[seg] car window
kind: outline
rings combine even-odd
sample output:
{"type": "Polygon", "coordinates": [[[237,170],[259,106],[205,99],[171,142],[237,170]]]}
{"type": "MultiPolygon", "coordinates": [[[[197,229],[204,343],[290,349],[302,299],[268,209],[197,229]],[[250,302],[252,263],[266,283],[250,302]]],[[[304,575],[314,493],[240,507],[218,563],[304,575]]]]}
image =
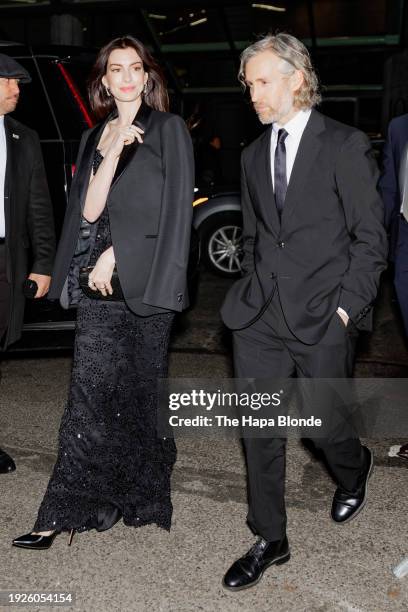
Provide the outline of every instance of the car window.
{"type": "Polygon", "coordinates": [[[29,127],[37,131],[41,140],[51,140],[59,138],[56,126],[36,67],[32,58],[24,58],[16,57],[15,59],[28,70],[32,79],[32,83],[21,85],[21,91],[18,105],[12,116],[29,127]]]}
{"type": "Polygon", "coordinates": [[[79,139],[82,132],[90,126],[90,121],[89,112],[85,101],[82,94],[84,84],[81,78],[81,88],[72,73],[72,67],[70,63],[60,62],[53,58],[43,58],[39,57],[38,62],[57,121],[63,139],[67,140],[71,139],[75,140],[79,139]]]}

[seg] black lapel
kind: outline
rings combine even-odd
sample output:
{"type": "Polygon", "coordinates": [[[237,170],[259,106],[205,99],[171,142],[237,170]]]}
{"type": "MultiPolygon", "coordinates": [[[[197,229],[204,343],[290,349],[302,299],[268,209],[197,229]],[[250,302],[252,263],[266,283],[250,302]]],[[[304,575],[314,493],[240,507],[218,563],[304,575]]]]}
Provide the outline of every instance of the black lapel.
{"type": "Polygon", "coordinates": [[[276,206],[274,195],[271,171],[271,147],[270,147],[272,127],[269,127],[260,138],[259,146],[255,152],[255,162],[257,170],[257,184],[260,195],[259,202],[262,209],[262,213],[265,218],[269,220],[269,225],[279,231],[280,222],[276,206]]]}
{"type": "Polygon", "coordinates": [[[286,194],[285,201],[282,213],[282,224],[286,223],[296,207],[297,203],[304,201],[304,193],[307,189],[307,178],[313,166],[322,146],[322,142],[319,136],[325,129],[324,116],[313,109],[309,120],[303,132],[295,159],[286,194]]]}
{"type": "Polygon", "coordinates": [[[87,191],[89,185],[90,175],[96,147],[100,139],[100,137],[106,124],[110,117],[106,118],[101,124],[96,125],[90,133],[86,142],[83,153],[80,165],[77,169],[78,175],[76,178],[76,187],[79,199],[81,211],[83,210],[84,201],[87,191]]]}
{"type": "Polygon", "coordinates": [[[6,235],[10,236],[10,226],[11,208],[10,201],[13,196],[12,191],[12,185],[18,183],[16,158],[18,154],[18,149],[22,144],[22,135],[17,124],[9,117],[5,115],[4,122],[6,141],[7,155],[4,192],[4,207],[5,219],[6,235]]]}
{"type": "MultiPolygon", "coordinates": [[[[111,189],[120,178],[132,159],[133,159],[139,147],[139,143],[136,139],[131,145],[125,145],[119,158],[118,162],[112,182],[111,189]]],[[[133,121],[133,124],[142,129],[143,129],[145,133],[152,110],[148,105],[143,102],[142,103],[133,121]]]]}

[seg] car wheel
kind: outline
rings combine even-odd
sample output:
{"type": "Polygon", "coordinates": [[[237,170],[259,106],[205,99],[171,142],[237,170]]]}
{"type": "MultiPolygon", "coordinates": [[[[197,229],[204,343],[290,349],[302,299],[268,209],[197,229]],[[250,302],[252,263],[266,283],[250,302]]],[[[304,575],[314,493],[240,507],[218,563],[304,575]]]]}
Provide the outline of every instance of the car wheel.
{"type": "Polygon", "coordinates": [[[213,215],[205,221],[199,229],[201,245],[201,253],[202,259],[207,268],[218,275],[231,278],[240,276],[241,270],[241,262],[243,254],[242,243],[242,217],[239,213],[231,212],[224,212],[213,215]]]}

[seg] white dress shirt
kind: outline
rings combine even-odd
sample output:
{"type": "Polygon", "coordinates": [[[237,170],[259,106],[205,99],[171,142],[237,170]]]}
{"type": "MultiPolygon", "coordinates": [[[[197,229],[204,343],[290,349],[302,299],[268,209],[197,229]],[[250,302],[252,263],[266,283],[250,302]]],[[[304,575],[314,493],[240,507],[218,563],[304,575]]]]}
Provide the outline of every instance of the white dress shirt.
{"type": "Polygon", "coordinates": [[[5,177],[6,169],[7,154],[6,137],[4,123],[4,115],[0,117],[0,238],[5,238],[5,225],[4,202],[5,177]]]}
{"type": "Polygon", "coordinates": [[[288,185],[301,138],[311,114],[311,109],[301,110],[289,121],[284,125],[279,125],[278,123],[274,123],[272,127],[270,148],[271,146],[271,163],[272,183],[274,187],[274,161],[278,132],[282,127],[287,131],[288,135],[285,140],[286,156],[286,173],[288,185]]]}
{"type": "MultiPolygon", "coordinates": [[[[286,156],[286,168],[287,184],[289,185],[290,178],[302,135],[311,115],[311,109],[301,110],[289,121],[284,126],[277,123],[273,123],[271,134],[270,150],[271,156],[271,165],[272,183],[274,188],[274,166],[275,152],[277,141],[278,133],[280,129],[284,128],[288,134],[285,140],[286,156]]],[[[339,306],[337,312],[342,314],[346,324],[348,321],[348,315],[346,311],[339,306]]]]}

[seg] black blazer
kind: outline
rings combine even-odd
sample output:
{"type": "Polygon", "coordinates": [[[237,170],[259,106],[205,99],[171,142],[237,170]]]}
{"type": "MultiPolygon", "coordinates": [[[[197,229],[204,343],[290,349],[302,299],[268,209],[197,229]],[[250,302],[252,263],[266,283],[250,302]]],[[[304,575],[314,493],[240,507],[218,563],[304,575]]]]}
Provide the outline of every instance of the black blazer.
{"type": "MultiPolygon", "coordinates": [[[[119,278],[127,305],[134,313],[145,316],[165,311],[180,311],[188,305],[186,277],[192,219],[192,206],[194,190],[194,166],[191,140],[184,122],[180,117],[169,113],[156,111],[142,103],[133,123],[144,129],[143,144],[134,143],[123,148],[107,199],[112,239],[119,278]]],[[[81,140],[76,169],[58,251],[49,295],[51,299],[61,298],[62,305],[67,307],[67,277],[77,242],[81,218],[90,176],[94,154],[104,127],[110,116],[104,122],[85,132],[81,140]]]]}
{"type": "Polygon", "coordinates": [[[388,130],[388,136],[384,147],[383,162],[383,172],[379,182],[379,187],[383,199],[385,210],[385,224],[387,229],[390,233],[390,259],[395,260],[396,251],[400,226],[405,223],[400,214],[400,210],[403,198],[403,194],[405,174],[407,172],[406,163],[408,148],[408,113],[393,119],[390,123],[388,130]]]}
{"type": "Polygon", "coordinates": [[[10,316],[6,336],[5,347],[20,338],[23,322],[25,301],[22,290],[23,282],[31,272],[47,275],[51,274],[55,252],[55,234],[52,204],[50,198],[38,134],[6,114],[4,122],[6,138],[7,156],[4,197],[5,213],[7,268],[8,279],[11,285],[11,305],[10,316]]]}
{"type": "Polygon", "coordinates": [[[227,295],[222,308],[222,317],[227,326],[233,329],[245,328],[258,317],[277,286],[288,327],[298,339],[307,344],[317,343],[323,336],[338,306],[342,307],[359,328],[370,328],[371,318],[366,316],[376,295],[381,271],[386,267],[387,240],[383,224],[383,206],[376,188],[378,169],[367,138],[362,132],[330,119],[313,110],[303,133],[289,182],[281,222],[278,215],[273,193],[270,160],[270,127],[242,153],[242,198],[244,246],[243,278],[235,283],[227,295]]]}

